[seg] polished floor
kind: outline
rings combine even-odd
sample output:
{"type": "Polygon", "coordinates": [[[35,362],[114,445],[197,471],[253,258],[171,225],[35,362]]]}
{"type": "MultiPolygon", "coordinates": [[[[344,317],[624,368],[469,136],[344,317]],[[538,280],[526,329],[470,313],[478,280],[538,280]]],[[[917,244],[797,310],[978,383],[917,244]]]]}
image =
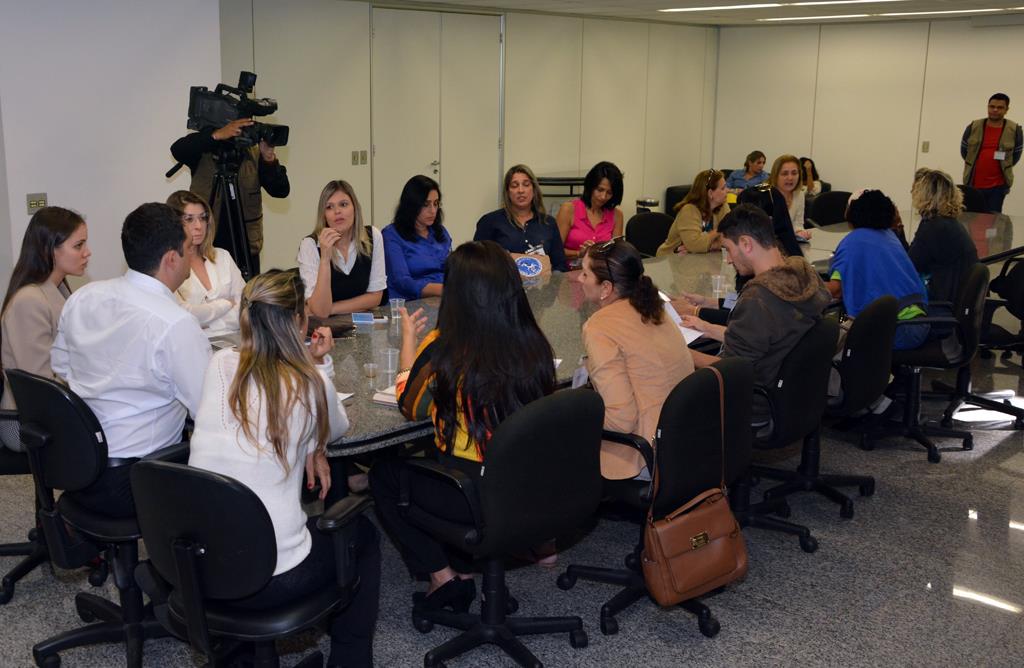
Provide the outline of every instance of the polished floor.
{"type": "MultiPolygon", "coordinates": [[[[1007,423],[979,423],[973,451],[961,451],[955,442],[945,442],[941,464],[928,464],[923,451],[901,439],[882,442],[871,452],[860,451],[851,436],[828,431],[823,447],[823,469],[874,475],[878,481],[875,496],[857,500],[853,519],[840,520],[837,506],[808,494],[792,499],[793,520],[809,525],[821,544],[816,554],[802,553],[795,540],[759,530],[746,531],[751,566],[747,579],[706,600],[721,623],[721,633],[713,640],[701,636],[692,617],[680,610],[663,610],[644,600],[619,616],[620,633],[602,637],[597,625],[599,605],[613,594],[613,587],[581,582],[568,593],[554,587],[556,572],[533,566],[512,570],[508,580],[524,614],[580,614],[589,633],[590,646],[572,650],[565,635],[530,638],[527,643],[548,666],[771,666],[775,665],[838,666],[1024,666],[1024,431],[1009,431],[1007,423]]],[[[0,666],[30,666],[32,642],[78,624],[72,601],[75,591],[89,588],[83,571],[52,573],[43,568],[20,583],[13,601],[0,610],[0,666]]],[[[385,542],[384,583],[375,652],[379,666],[421,666],[423,652],[454,634],[443,627],[423,636],[410,624],[410,595],[417,585],[410,581],[393,548],[385,542]]],[[[560,555],[560,567],[568,563],[617,564],[636,538],[638,528],[624,521],[603,520],[560,555]]],[[[5,518],[0,540],[17,540],[29,526],[30,485],[24,479],[0,479],[0,510],[5,518]]],[[[1011,360],[975,360],[977,389],[1023,389],[1020,356],[1011,360]]],[[[146,644],[146,666],[199,666],[203,662],[175,640],[162,640],[146,644]]],[[[63,666],[123,666],[121,649],[112,644],[64,652],[63,666]]],[[[469,667],[510,665],[497,651],[486,647],[448,665],[469,667]]],[[[284,666],[295,664],[304,650],[324,641],[309,633],[285,646],[284,666]]],[[[772,462],[796,462],[794,450],[772,454],[772,462]]],[[[936,415],[941,405],[929,402],[925,412],[936,415]]],[[[0,567],[4,571],[15,561],[4,558],[0,567]]]]}

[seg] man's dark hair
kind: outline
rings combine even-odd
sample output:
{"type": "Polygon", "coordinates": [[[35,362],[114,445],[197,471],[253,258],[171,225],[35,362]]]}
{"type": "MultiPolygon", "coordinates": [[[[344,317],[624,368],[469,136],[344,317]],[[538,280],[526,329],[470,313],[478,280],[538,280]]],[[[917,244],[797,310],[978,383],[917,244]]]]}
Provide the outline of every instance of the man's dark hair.
{"type": "Polygon", "coordinates": [[[154,275],[158,269],[162,258],[168,250],[172,250],[183,256],[184,250],[185,235],[180,216],[167,204],[153,202],[140,205],[126,217],[122,228],[121,237],[122,247],[126,262],[130,269],[145,274],[154,275]]]}
{"type": "Polygon", "coordinates": [[[851,228],[866,228],[883,230],[892,228],[896,210],[892,200],[880,190],[865,190],[858,198],[851,201],[847,208],[846,216],[851,228]]]}
{"type": "Polygon", "coordinates": [[[741,204],[734,209],[719,223],[718,232],[734,243],[738,243],[740,236],[749,236],[760,246],[767,249],[777,246],[777,241],[775,236],[771,218],[760,208],[752,204],[741,204]]]}
{"type": "Polygon", "coordinates": [[[995,93],[989,98],[989,102],[996,100],[1000,100],[1005,102],[1008,108],[1010,104],[1010,98],[1006,94],[1002,93],[995,93]]]}

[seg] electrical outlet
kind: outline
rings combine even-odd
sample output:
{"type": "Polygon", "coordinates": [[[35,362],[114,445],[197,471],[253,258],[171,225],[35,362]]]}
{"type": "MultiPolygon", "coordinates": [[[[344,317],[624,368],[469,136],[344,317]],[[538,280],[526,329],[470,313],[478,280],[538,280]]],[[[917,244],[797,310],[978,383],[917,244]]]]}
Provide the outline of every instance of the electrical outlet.
{"type": "Polygon", "coordinates": [[[38,211],[38,210],[47,206],[47,193],[30,193],[26,195],[27,207],[27,211],[28,215],[32,215],[38,211]]]}
{"type": "Polygon", "coordinates": [[[360,164],[362,165],[366,165],[368,161],[368,151],[366,150],[361,150],[360,153],[360,164]]]}
{"type": "Polygon", "coordinates": [[[924,153],[928,153],[930,148],[930,142],[928,141],[922,141],[921,148],[921,152],[924,153]]]}
{"type": "Polygon", "coordinates": [[[355,166],[359,164],[359,151],[354,149],[351,153],[351,164],[355,166]]]}

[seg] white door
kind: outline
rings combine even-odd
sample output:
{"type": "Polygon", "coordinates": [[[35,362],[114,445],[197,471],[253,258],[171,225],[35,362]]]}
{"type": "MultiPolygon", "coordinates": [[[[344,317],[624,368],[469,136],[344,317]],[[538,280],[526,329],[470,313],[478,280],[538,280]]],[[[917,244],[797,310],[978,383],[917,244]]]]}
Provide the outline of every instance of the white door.
{"type": "Polygon", "coordinates": [[[479,216],[500,206],[500,126],[501,56],[500,17],[374,8],[373,13],[372,82],[373,185],[375,225],[382,227],[390,222],[403,184],[414,174],[425,174],[439,181],[446,224],[456,244],[471,239],[479,216]]]}

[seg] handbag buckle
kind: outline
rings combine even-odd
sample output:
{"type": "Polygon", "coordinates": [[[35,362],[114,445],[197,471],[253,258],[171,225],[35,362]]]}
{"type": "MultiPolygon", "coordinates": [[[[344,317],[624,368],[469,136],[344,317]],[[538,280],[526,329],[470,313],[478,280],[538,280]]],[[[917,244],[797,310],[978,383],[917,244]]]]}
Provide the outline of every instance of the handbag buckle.
{"type": "Polygon", "coordinates": [[[709,543],[709,537],[707,532],[704,531],[691,537],[690,541],[691,543],[691,549],[695,550],[704,546],[709,543]]]}

